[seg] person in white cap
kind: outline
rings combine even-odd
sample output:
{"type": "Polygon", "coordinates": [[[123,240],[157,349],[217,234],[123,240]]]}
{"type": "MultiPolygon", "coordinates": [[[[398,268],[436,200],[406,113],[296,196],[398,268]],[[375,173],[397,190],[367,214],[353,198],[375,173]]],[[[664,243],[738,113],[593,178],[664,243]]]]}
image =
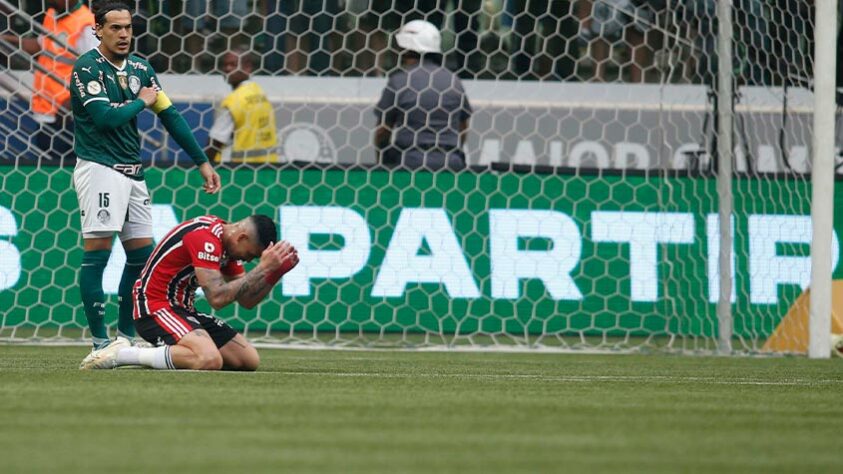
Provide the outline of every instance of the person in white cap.
{"type": "Polygon", "coordinates": [[[383,164],[400,165],[412,169],[460,169],[466,166],[463,149],[472,110],[460,79],[452,72],[441,66],[441,36],[439,30],[431,23],[421,20],[407,22],[395,35],[396,42],[401,51],[401,68],[391,74],[374,111],[378,124],[374,139],[376,148],[380,153],[383,164]],[[394,129],[394,140],[390,141],[394,129]]]}

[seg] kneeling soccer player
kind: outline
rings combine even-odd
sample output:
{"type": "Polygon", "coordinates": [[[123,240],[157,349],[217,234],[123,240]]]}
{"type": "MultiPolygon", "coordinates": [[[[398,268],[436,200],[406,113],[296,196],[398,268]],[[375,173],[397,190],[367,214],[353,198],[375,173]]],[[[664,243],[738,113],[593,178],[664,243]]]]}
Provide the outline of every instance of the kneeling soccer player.
{"type": "Polygon", "coordinates": [[[112,346],[91,353],[82,363],[81,369],[107,369],[127,365],[141,365],[159,369],[231,370],[257,370],[260,356],[252,345],[224,321],[197,311],[194,306],[195,291],[201,287],[211,307],[219,309],[235,301],[250,309],[266,297],[283,275],[296,266],[298,259],[297,250],[287,242],[277,242],[276,224],[267,216],[255,215],[231,224],[213,216],[198,217],[176,226],[154,249],[133,289],[135,327],[139,336],[158,347],[151,348],[112,346]],[[254,269],[246,273],[241,263],[259,257],[260,261],[254,269]]]}

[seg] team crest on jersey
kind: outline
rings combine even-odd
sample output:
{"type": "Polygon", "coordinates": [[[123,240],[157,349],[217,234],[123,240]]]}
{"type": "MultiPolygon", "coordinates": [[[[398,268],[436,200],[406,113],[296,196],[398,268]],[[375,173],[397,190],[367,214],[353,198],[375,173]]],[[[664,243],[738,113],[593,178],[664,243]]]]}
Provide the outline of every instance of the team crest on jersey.
{"type": "Polygon", "coordinates": [[[124,90],[128,88],[128,85],[127,76],[125,72],[117,72],[118,84],[119,82],[120,87],[124,90]]]}
{"type": "Polygon", "coordinates": [[[140,79],[136,76],[133,75],[128,77],[128,85],[129,89],[132,93],[137,94],[141,88],[140,79]]]}
{"type": "Polygon", "coordinates": [[[95,81],[92,80],[87,83],[86,89],[90,95],[97,95],[101,93],[102,92],[102,88],[99,82],[95,81]]]}
{"type": "Polygon", "coordinates": [[[100,222],[104,224],[108,222],[110,219],[110,214],[108,210],[104,209],[100,209],[97,214],[97,218],[100,222]]]}

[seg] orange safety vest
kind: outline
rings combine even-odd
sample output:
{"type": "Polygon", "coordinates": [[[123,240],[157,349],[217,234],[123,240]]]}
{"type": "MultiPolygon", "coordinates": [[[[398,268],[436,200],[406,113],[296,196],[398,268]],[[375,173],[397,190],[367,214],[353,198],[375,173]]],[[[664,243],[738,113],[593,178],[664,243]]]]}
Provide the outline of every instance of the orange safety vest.
{"type": "MultiPolygon", "coordinates": [[[[63,80],[62,84],[36,68],[34,76],[34,88],[35,92],[32,98],[32,108],[33,112],[46,115],[56,115],[61,105],[67,103],[71,97],[67,88],[76,56],[45,35],[42,41],[38,62],[41,66],[63,80]]],[[[83,5],[57,20],[55,8],[48,9],[43,23],[43,27],[70,47],[75,48],[79,41],[80,35],[93,33],[89,27],[93,27],[95,23],[94,15],[87,6],[83,5]]]]}

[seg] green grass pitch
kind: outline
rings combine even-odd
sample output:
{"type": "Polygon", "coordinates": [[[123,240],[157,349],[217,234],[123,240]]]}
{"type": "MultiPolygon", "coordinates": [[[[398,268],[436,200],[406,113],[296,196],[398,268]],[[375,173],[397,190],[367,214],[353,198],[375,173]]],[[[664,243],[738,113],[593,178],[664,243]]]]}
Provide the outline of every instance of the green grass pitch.
{"type": "Polygon", "coordinates": [[[813,361],[800,358],[734,358],[616,355],[261,350],[263,365],[259,373],[181,373],[134,369],[80,373],[76,368],[86,348],[0,346],[0,472],[45,472],[68,473],[116,472],[239,473],[266,472],[455,472],[462,473],[513,472],[837,472],[843,444],[843,361],[813,361]]]}

